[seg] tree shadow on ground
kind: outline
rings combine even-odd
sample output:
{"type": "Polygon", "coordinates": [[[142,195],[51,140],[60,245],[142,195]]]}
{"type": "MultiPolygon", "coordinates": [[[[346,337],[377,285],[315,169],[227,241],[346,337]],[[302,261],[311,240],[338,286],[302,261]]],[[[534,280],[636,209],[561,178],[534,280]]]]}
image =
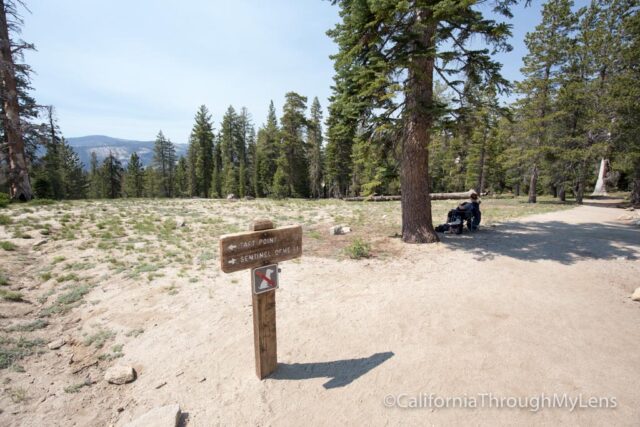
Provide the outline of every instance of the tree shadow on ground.
{"type": "Polygon", "coordinates": [[[599,259],[615,259],[620,258],[635,260],[640,258],[640,228],[630,225],[610,223],[587,223],[571,224],[559,221],[527,223],[511,222],[504,223],[472,233],[466,232],[462,235],[444,235],[443,243],[455,249],[471,252],[478,261],[492,260],[496,256],[504,256],[527,261],[550,260],[565,264],[572,264],[580,260],[599,259]]]}
{"type": "Polygon", "coordinates": [[[270,379],[281,380],[299,380],[317,378],[331,378],[327,383],[323,384],[324,388],[329,389],[341,387],[345,386],[372,370],[394,356],[394,352],[377,353],[367,358],[340,360],[329,362],[307,363],[298,363],[292,364],[280,363],[276,372],[269,377],[270,379]]]}

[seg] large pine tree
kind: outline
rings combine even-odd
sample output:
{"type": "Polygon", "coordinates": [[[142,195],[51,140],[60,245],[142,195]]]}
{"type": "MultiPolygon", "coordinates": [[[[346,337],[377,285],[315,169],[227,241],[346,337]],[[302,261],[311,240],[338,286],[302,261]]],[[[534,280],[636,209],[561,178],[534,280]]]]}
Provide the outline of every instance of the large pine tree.
{"type": "Polygon", "coordinates": [[[188,160],[190,172],[190,191],[192,196],[209,197],[212,178],[213,164],[213,149],[214,139],[213,126],[209,112],[206,105],[201,105],[198,110],[195,117],[195,123],[190,136],[188,160]]]}
{"type": "Polygon", "coordinates": [[[307,136],[308,158],[309,171],[310,193],[311,197],[318,198],[323,196],[323,168],[322,125],[322,113],[321,106],[317,97],[315,97],[310,108],[310,116],[307,136]]]}
{"type": "Polygon", "coordinates": [[[530,167],[529,192],[529,203],[537,202],[538,182],[543,153],[550,143],[550,131],[554,116],[553,102],[557,95],[558,81],[571,41],[570,37],[575,25],[575,19],[571,10],[572,2],[568,0],[550,0],[543,6],[542,15],[542,21],[533,32],[526,34],[525,43],[528,49],[528,54],[523,58],[524,66],[521,71],[525,79],[517,85],[518,91],[522,96],[520,107],[522,111],[520,126],[526,139],[526,148],[523,152],[530,167]]]}
{"type": "Polygon", "coordinates": [[[257,135],[256,158],[255,172],[256,176],[255,191],[257,196],[267,196],[273,194],[272,188],[273,178],[276,172],[279,153],[279,131],[276,113],[273,101],[271,101],[269,106],[267,119],[265,124],[259,130],[257,135]]]}
{"type": "MultiPolygon", "coordinates": [[[[356,132],[355,126],[365,124],[372,132],[382,126],[402,129],[401,181],[402,191],[402,237],[405,242],[417,243],[434,242],[438,240],[432,225],[428,162],[428,148],[434,122],[439,115],[441,106],[434,102],[434,73],[459,93],[458,76],[463,73],[500,88],[507,84],[499,73],[500,65],[490,58],[491,50],[485,47],[475,48],[472,43],[473,37],[482,37],[492,49],[509,49],[506,41],[510,34],[508,26],[484,17],[476,2],[455,2],[448,0],[421,0],[394,2],[379,0],[332,0],[339,5],[342,20],[329,34],[339,46],[339,53],[335,56],[337,81],[334,91],[334,101],[339,105],[330,111],[339,111],[332,118],[341,128],[340,133],[347,136],[356,132]]],[[[495,11],[509,17],[509,8],[516,0],[495,1],[495,11]]]]}
{"type": "Polygon", "coordinates": [[[153,166],[158,176],[161,192],[164,197],[172,197],[174,193],[175,179],[176,157],[175,147],[171,141],[165,137],[161,130],[159,132],[155,140],[154,149],[153,166]]]}
{"type": "Polygon", "coordinates": [[[279,148],[280,154],[277,165],[273,186],[277,188],[273,191],[280,197],[309,197],[309,180],[307,148],[305,137],[307,126],[307,120],[305,116],[307,98],[294,92],[288,92],[285,96],[285,103],[281,120],[281,140],[279,148]]]}
{"type": "Polygon", "coordinates": [[[144,196],[144,170],[139,156],[137,152],[133,152],[130,157],[127,167],[125,178],[125,192],[128,197],[134,197],[139,198],[144,196]]]}
{"type": "Polygon", "coordinates": [[[119,159],[110,151],[107,157],[103,161],[101,173],[103,181],[103,186],[105,190],[105,197],[113,199],[121,197],[122,191],[123,178],[124,170],[119,159]]]}

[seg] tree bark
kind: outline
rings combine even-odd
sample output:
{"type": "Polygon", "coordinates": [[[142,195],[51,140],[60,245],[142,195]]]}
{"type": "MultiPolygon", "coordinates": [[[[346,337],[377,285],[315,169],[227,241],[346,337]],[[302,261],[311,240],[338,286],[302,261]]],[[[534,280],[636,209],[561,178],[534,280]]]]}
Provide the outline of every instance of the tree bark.
{"type": "Polygon", "coordinates": [[[635,206],[640,205],[640,163],[635,164],[634,172],[633,187],[631,197],[631,203],[635,206]]]}
{"type": "Polygon", "coordinates": [[[576,189],[576,200],[577,204],[583,204],[584,190],[584,181],[585,180],[581,179],[577,182],[576,189]]]}
{"type": "Polygon", "coordinates": [[[566,196],[565,187],[564,183],[560,184],[559,183],[558,193],[558,197],[561,202],[565,202],[566,200],[566,196]]]}
{"type": "Polygon", "coordinates": [[[475,190],[479,195],[484,189],[485,184],[486,166],[486,130],[485,133],[482,144],[481,148],[479,164],[479,174],[477,184],[475,190]]]}
{"type": "Polygon", "coordinates": [[[536,203],[537,201],[537,187],[538,171],[537,166],[538,165],[534,164],[532,170],[532,174],[531,174],[529,190],[528,197],[528,203],[536,203]]]}
{"type": "Polygon", "coordinates": [[[515,196],[518,197],[520,196],[520,183],[516,183],[518,184],[515,184],[514,189],[515,196]]]}
{"type": "Polygon", "coordinates": [[[430,10],[423,8],[417,10],[416,25],[421,31],[420,40],[415,46],[417,51],[409,65],[407,86],[405,92],[406,113],[402,151],[401,185],[402,193],[401,205],[402,209],[402,240],[407,243],[431,243],[439,240],[433,228],[429,182],[428,157],[428,148],[433,118],[433,81],[434,59],[430,52],[435,49],[435,33],[437,24],[433,20],[430,10]]]}
{"type": "Polygon", "coordinates": [[[20,120],[17,86],[8,28],[5,0],[0,0],[0,75],[3,85],[3,92],[4,98],[2,119],[8,147],[10,195],[13,200],[29,201],[34,197],[30,183],[20,120]]]}

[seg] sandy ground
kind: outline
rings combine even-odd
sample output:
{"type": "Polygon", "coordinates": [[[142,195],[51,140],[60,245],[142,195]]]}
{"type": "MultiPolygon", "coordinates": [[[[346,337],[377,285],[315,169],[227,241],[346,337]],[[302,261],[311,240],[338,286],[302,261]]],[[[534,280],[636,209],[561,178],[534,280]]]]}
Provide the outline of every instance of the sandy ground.
{"type": "Polygon", "coordinates": [[[82,355],[83,347],[72,343],[32,361],[26,374],[0,372],[16,384],[27,384],[31,399],[16,405],[2,399],[1,426],[122,425],[156,406],[178,402],[185,413],[182,423],[189,426],[236,425],[585,425],[640,425],[640,303],[631,301],[630,294],[640,283],[640,228],[618,220],[625,211],[597,206],[584,206],[569,210],[533,216],[460,236],[446,236],[440,245],[403,245],[399,257],[355,261],[305,257],[299,262],[281,263],[281,289],[277,291],[277,306],[279,370],[263,382],[255,377],[249,271],[226,275],[212,267],[203,283],[170,295],[155,288],[109,283],[88,295],[97,303],[81,305],[57,327],[59,334],[78,335],[79,324],[108,325],[121,333],[143,327],[144,333],[125,342],[123,358],[90,366],[74,375],[70,371],[69,358],[92,363],[91,354],[82,355]],[[464,398],[489,405],[489,392],[495,398],[549,396],[555,394],[586,400],[593,396],[615,402],[615,408],[542,409],[538,411],[507,408],[469,408],[390,408],[388,395],[399,396],[400,405],[410,405],[413,397],[464,398]],[[101,378],[104,367],[114,363],[134,365],[139,375],[135,382],[122,386],[107,385],[101,378]],[[97,383],[74,394],[63,393],[62,388],[87,376],[97,383]]]}

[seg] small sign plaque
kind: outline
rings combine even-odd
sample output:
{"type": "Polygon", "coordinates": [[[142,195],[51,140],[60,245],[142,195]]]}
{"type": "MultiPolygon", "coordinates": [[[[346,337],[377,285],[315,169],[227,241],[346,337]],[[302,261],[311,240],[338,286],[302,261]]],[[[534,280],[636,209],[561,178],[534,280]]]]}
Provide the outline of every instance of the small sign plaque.
{"type": "Polygon", "coordinates": [[[278,268],[278,264],[273,264],[266,266],[252,269],[252,286],[254,294],[259,294],[275,290],[279,287],[278,268]]]}

